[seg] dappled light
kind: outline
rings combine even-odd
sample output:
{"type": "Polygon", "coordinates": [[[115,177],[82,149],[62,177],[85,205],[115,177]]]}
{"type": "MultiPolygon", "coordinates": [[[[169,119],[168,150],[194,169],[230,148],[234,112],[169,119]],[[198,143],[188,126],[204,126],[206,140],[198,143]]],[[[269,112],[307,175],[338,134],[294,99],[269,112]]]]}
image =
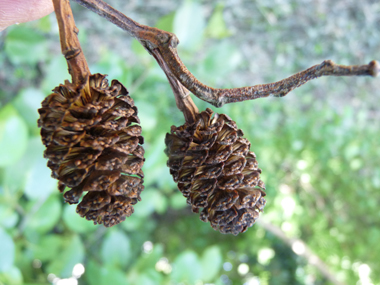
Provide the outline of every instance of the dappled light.
{"type": "MultiPolygon", "coordinates": [[[[83,93],[74,110],[62,105],[62,97],[46,99],[54,87],[70,78],[65,59],[62,55],[55,13],[38,20],[8,27],[0,35],[0,284],[9,285],[133,285],[269,285],[273,284],[312,285],[380,285],[380,217],[379,78],[330,76],[316,79],[292,91],[283,98],[268,98],[227,104],[219,109],[190,94],[200,112],[209,107],[216,119],[203,120],[208,129],[186,123],[190,116],[184,116],[178,108],[166,75],[146,48],[124,31],[77,4],[70,0],[83,52],[92,73],[108,74],[109,79],[117,79],[126,89],[114,82],[115,89],[131,97],[122,103],[119,95],[112,99],[106,94],[94,93],[99,102],[92,102],[88,110],[80,106],[87,96],[83,93]],[[42,143],[37,120],[48,130],[53,124],[60,133],[60,114],[67,114],[65,123],[86,133],[86,141],[73,132],[62,138],[53,137],[44,130],[42,143]],[[116,142],[118,135],[104,136],[104,128],[114,128],[123,133],[129,119],[133,128],[124,141],[116,142]],[[135,151],[106,163],[106,159],[95,162],[97,155],[112,156],[111,147],[119,151],[124,147],[135,151]],[[116,112],[103,118],[101,128],[86,126],[97,108],[102,112],[116,112]],[[59,166],[54,162],[64,157],[73,144],[88,146],[79,148],[59,166]],[[43,143],[55,145],[58,140],[66,147],[45,151],[43,143]],[[54,113],[50,108],[37,112],[43,102],[54,105],[54,113]],[[59,186],[65,197],[58,190],[57,181],[52,175],[68,182],[59,186]],[[123,165],[117,172],[118,182],[109,187],[116,177],[112,168],[123,165]],[[124,191],[133,181],[138,181],[133,191],[124,191]],[[78,214],[70,202],[79,204],[78,214]],[[80,112],[80,122],[71,123],[80,112]],[[83,188],[74,188],[77,181],[83,188]],[[95,167],[112,169],[98,171],[95,167]]],[[[175,33],[179,39],[178,54],[191,73],[202,82],[216,88],[231,88],[275,82],[328,59],[345,65],[366,64],[375,59],[380,61],[380,2],[371,0],[353,1],[340,0],[328,1],[283,0],[279,1],[173,1],[133,1],[105,0],[109,4],[140,23],[175,33]]],[[[67,95],[72,91],[61,89],[67,95]]]]}

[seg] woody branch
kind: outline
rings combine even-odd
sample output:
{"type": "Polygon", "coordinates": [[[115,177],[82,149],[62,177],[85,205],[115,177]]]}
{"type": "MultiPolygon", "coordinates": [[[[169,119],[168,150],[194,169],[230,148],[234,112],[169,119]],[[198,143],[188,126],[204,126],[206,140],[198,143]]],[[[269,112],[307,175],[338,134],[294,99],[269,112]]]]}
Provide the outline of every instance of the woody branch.
{"type": "Polygon", "coordinates": [[[246,87],[227,89],[219,89],[210,87],[200,82],[186,67],[181,60],[177,52],[177,46],[180,42],[174,34],[155,28],[142,25],[132,20],[120,12],[116,10],[101,0],[73,0],[105,18],[124,30],[137,39],[152,56],[159,52],[161,58],[166,64],[168,68],[163,70],[169,78],[173,76],[187,89],[199,98],[217,107],[220,107],[227,103],[238,102],[271,96],[278,97],[283,97],[294,89],[313,79],[323,76],[371,76],[376,77],[380,71],[380,64],[375,60],[366,65],[360,65],[346,66],[336,64],[330,60],[325,61],[277,82],[246,87]]]}
{"type": "Polygon", "coordinates": [[[73,85],[84,84],[87,80],[90,73],[86,60],[81,48],[77,35],[79,31],[75,25],[74,18],[70,6],[69,0],[53,0],[54,7],[59,29],[60,38],[62,54],[63,54],[67,62],[69,72],[72,78],[73,85]]]}

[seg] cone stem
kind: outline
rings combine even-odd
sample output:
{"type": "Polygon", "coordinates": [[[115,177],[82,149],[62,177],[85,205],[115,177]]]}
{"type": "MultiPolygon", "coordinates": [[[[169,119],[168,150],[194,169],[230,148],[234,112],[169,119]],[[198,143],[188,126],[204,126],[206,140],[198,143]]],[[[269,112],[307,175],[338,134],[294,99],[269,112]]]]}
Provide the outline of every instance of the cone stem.
{"type": "Polygon", "coordinates": [[[185,88],[173,74],[171,70],[164,59],[159,49],[157,48],[152,50],[152,54],[166,75],[172,89],[176,102],[177,107],[183,114],[187,123],[191,124],[195,122],[199,113],[199,111],[197,107],[193,101],[190,96],[190,91],[185,88]]]}
{"type": "Polygon", "coordinates": [[[77,27],[76,27],[69,0],[53,0],[54,7],[59,28],[61,47],[62,53],[66,59],[68,66],[68,70],[72,78],[72,83],[76,85],[81,85],[85,83],[90,75],[90,71],[87,64],[86,60],[81,48],[77,35],[79,31],[77,27]]]}

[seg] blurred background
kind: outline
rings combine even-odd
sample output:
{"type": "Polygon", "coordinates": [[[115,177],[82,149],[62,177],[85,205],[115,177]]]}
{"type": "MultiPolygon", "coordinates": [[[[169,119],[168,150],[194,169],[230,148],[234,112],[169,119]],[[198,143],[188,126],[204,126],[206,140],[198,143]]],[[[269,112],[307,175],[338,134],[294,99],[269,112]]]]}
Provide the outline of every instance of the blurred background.
{"type": "MultiPolygon", "coordinates": [[[[75,3],[71,3],[81,42],[92,72],[109,74],[109,79],[116,78],[125,84],[138,107],[145,140],[145,189],[142,194],[142,201],[135,205],[135,213],[123,223],[108,229],[80,218],[75,212],[75,206],[65,205],[42,155],[44,149],[36,123],[40,104],[53,88],[69,78],[66,63],[60,51],[58,30],[54,14],[33,22],[13,26],[0,33],[0,284],[14,285],[23,284],[95,285],[110,284],[252,285],[281,284],[380,284],[380,215],[379,78],[321,78],[306,84],[283,98],[269,98],[226,105],[218,110],[194,97],[200,110],[210,107],[215,111],[229,115],[252,143],[251,150],[256,153],[267,191],[267,205],[257,224],[238,236],[222,235],[194,215],[169,175],[164,152],[164,138],[171,125],[184,123],[164,74],[150,55],[126,33],[75,3]]],[[[373,0],[295,0],[249,1],[245,0],[199,1],[107,0],[110,4],[138,22],[174,32],[180,40],[179,54],[192,73],[204,83],[216,87],[238,87],[276,81],[328,59],[341,64],[365,64],[374,59],[380,60],[380,2],[373,0]]]]}

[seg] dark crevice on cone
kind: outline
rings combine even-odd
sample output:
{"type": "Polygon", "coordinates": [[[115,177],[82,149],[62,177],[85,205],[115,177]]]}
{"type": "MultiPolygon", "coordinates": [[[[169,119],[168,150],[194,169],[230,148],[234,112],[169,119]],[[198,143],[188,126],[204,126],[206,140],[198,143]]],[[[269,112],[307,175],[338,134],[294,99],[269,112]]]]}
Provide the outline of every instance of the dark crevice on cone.
{"type": "Polygon", "coordinates": [[[143,138],[141,134],[141,129],[136,107],[126,88],[118,80],[113,80],[109,86],[108,81],[103,74],[92,74],[84,85],[76,86],[67,81],[54,89],[52,93],[42,102],[42,107],[38,111],[40,115],[38,125],[41,129],[41,135],[43,143],[46,147],[44,154],[45,158],[49,159],[48,166],[52,171],[52,177],[59,180],[58,188],[62,193],[67,186],[72,189],[63,194],[65,201],[71,204],[77,204],[84,192],[88,191],[76,208],[79,215],[89,220],[93,220],[95,224],[103,224],[107,227],[120,223],[133,213],[133,205],[141,200],[140,193],[145,188],[142,184],[144,175],[141,169],[144,162],[143,138]]]}
{"type": "Polygon", "coordinates": [[[259,169],[255,154],[250,151],[250,142],[243,137],[243,132],[237,128],[236,123],[226,115],[213,114],[212,110],[207,109],[198,115],[198,120],[194,123],[187,123],[179,127],[172,126],[171,133],[166,135],[165,143],[166,147],[165,152],[169,158],[167,165],[174,180],[177,184],[179,189],[192,207],[192,211],[200,214],[200,219],[205,222],[209,222],[213,228],[223,233],[231,233],[235,235],[241,232],[245,232],[247,228],[253,225],[265,206],[265,185],[260,179],[261,168],[259,169]]]}

